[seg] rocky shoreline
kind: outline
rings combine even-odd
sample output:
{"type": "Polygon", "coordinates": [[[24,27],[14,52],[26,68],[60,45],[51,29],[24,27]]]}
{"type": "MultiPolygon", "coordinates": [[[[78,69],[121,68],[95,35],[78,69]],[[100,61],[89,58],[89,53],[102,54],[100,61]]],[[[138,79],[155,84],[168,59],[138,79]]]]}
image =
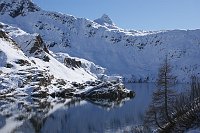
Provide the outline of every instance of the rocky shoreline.
{"type": "Polygon", "coordinates": [[[56,97],[67,98],[72,98],[91,99],[108,99],[112,101],[120,99],[123,99],[128,97],[131,98],[135,96],[135,92],[134,92],[130,90],[126,89],[122,83],[111,82],[107,81],[108,82],[104,82],[97,80],[99,81],[89,81],[83,84],[77,83],[72,83],[73,87],[68,89],[63,90],[58,92],[54,92],[49,94],[46,92],[36,92],[30,95],[33,97],[40,97],[44,98],[45,97],[50,96],[54,98],[56,97]]]}

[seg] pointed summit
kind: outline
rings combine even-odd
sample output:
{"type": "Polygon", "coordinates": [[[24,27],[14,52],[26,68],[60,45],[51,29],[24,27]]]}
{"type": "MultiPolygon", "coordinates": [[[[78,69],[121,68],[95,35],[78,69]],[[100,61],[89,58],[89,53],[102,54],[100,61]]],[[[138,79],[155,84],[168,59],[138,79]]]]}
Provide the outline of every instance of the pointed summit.
{"type": "Polygon", "coordinates": [[[95,20],[93,21],[101,25],[114,25],[112,21],[109,17],[108,15],[104,14],[103,13],[102,17],[95,20]]]}
{"type": "Polygon", "coordinates": [[[0,14],[2,15],[7,14],[14,18],[20,15],[24,16],[27,12],[32,12],[39,11],[40,9],[39,7],[32,2],[32,0],[0,0],[0,14]]]}

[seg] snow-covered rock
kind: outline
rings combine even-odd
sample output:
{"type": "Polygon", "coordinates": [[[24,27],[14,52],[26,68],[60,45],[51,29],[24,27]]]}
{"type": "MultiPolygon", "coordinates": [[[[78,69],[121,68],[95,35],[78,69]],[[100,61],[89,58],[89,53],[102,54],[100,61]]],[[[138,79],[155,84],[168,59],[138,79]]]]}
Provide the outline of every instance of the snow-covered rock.
{"type": "Polygon", "coordinates": [[[102,26],[104,26],[110,29],[119,29],[113,22],[109,16],[105,14],[103,14],[101,18],[96,19],[93,21],[101,25],[102,26]]]}
{"type": "Polygon", "coordinates": [[[24,14],[25,16],[27,12],[32,12],[39,11],[40,9],[39,7],[33,4],[31,0],[0,0],[0,10],[1,14],[7,14],[14,18],[20,15],[24,16],[24,14]]]}
{"type": "Polygon", "coordinates": [[[116,101],[120,99],[124,99],[128,97],[134,97],[135,95],[135,93],[129,90],[125,89],[125,87],[121,84],[113,84],[109,82],[104,82],[102,83],[101,83],[93,87],[89,87],[88,89],[86,88],[87,90],[82,93],[80,93],[81,97],[86,97],[88,99],[95,100],[102,99],[106,99],[112,101],[116,101]]]}
{"type": "Polygon", "coordinates": [[[110,24],[108,25],[113,25],[113,23],[111,19],[110,19],[108,15],[104,14],[103,13],[102,17],[95,20],[93,21],[101,25],[110,24]]]}

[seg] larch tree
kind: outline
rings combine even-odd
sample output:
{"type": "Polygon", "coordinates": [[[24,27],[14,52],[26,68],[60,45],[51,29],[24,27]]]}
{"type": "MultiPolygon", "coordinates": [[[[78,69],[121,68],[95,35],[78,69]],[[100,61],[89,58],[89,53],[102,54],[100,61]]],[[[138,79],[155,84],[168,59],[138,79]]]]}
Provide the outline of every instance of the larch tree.
{"type": "Polygon", "coordinates": [[[175,99],[175,91],[171,88],[175,85],[176,79],[176,78],[172,73],[172,67],[167,56],[165,57],[163,64],[162,62],[161,66],[158,71],[157,85],[157,89],[156,90],[153,94],[152,104],[150,106],[146,114],[145,121],[146,124],[150,124],[156,126],[161,129],[165,129],[164,128],[163,126],[168,123],[173,124],[173,118],[172,120],[173,114],[172,116],[173,108],[173,102],[175,99]]]}

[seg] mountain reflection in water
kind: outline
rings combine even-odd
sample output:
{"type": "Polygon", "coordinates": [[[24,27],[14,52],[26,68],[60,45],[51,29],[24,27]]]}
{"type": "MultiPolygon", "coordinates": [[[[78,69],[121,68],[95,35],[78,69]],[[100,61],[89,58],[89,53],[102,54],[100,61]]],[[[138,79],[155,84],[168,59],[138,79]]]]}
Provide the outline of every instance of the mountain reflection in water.
{"type": "Polygon", "coordinates": [[[130,131],[133,126],[142,124],[145,110],[148,106],[151,101],[151,97],[155,84],[128,84],[126,87],[135,91],[137,95],[131,99],[123,99],[116,101],[88,99],[87,100],[75,99],[62,99],[56,98],[54,99],[50,97],[43,99],[35,99],[28,97],[22,97],[17,99],[13,98],[0,99],[0,108],[1,112],[0,119],[0,132],[4,133],[9,132],[14,132],[33,133],[37,132],[46,133],[91,133],[97,132],[98,133],[110,133],[130,131]]]}

